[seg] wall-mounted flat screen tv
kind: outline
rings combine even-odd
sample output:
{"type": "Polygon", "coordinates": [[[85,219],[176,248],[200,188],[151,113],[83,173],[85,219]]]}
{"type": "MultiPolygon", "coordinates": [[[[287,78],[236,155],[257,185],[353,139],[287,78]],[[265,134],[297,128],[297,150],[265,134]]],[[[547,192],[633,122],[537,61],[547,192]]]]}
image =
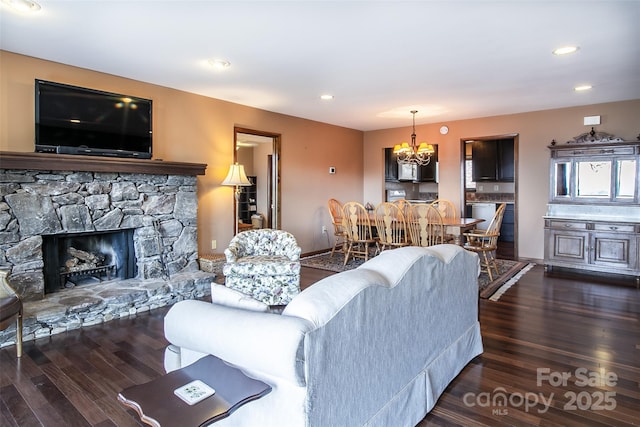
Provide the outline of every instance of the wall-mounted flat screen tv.
{"type": "Polygon", "coordinates": [[[35,79],[35,151],[40,152],[121,157],[152,158],[152,101],[147,99],[35,79]]]}

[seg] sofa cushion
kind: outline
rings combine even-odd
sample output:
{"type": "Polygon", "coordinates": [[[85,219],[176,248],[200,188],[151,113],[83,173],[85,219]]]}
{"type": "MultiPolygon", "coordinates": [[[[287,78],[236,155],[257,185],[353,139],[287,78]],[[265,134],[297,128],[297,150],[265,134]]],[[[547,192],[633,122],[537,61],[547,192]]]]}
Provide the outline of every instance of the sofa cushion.
{"type": "Polygon", "coordinates": [[[236,290],[232,289],[220,284],[212,283],[211,286],[211,295],[212,303],[225,306],[260,312],[266,312],[270,309],[268,305],[236,290]]]}
{"type": "Polygon", "coordinates": [[[300,265],[298,261],[293,261],[288,257],[276,255],[256,255],[239,258],[236,262],[229,263],[225,263],[223,267],[223,274],[226,276],[232,275],[251,276],[296,275],[300,275],[300,265]]]}
{"type": "Polygon", "coordinates": [[[282,315],[294,316],[310,321],[316,328],[324,325],[330,320],[356,295],[367,287],[375,285],[388,286],[385,279],[375,271],[355,269],[325,278],[303,291],[292,300],[283,311],[282,315]]]}

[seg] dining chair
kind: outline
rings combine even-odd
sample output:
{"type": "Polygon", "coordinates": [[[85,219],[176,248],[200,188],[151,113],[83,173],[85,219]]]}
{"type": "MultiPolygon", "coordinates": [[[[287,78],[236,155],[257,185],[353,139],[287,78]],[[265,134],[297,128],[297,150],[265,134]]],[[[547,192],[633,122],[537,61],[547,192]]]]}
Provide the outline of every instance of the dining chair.
{"type": "Polygon", "coordinates": [[[8,328],[15,320],[16,324],[16,354],[19,359],[22,355],[22,337],[23,315],[23,305],[21,299],[14,289],[9,284],[7,280],[8,271],[0,270],[0,331],[8,328]]]}
{"type": "Polygon", "coordinates": [[[442,218],[438,210],[430,204],[411,204],[409,209],[408,226],[412,245],[417,246],[430,246],[444,243],[444,227],[442,218]]]}
{"type": "MultiPolygon", "coordinates": [[[[448,220],[454,220],[460,218],[455,208],[455,206],[451,201],[444,199],[436,199],[430,204],[437,209],[443,219],[444,223],[448,220]]],[[[456,236],[449,234],[444,234],[444,241],[448,243],[452,243],[456,241],[456,236]]]]}
{"type": "Polygon", "coordinates": [[[343,224],[343,207],[341,202],[334,198],[328,200],[328,207],[331,217],[334,230],[334,244],[331,251],[331,256],[332,258],[337,249],[342,253],[346,253],[347,234],[343,224]]]}
{"type": "Polygon", "coordinates": [[[369,215],[365,207],[361,203],[355,202],[346,202],[343,206],[343,224],[347,234],[347,245],[344,261],[345,266],[351,256],[362,258],[367,261],[369,257],[370,245],[375,245],[375,252],[376,256],[380,252],[379,239],[374,236],[369,215]]]}
{"type": "Polygon", "coordinates": [[[505,209],[506,209],[506,203],[502,203],[497,209],[487,229],[483,230],[478,229],[462,234],[467,238],[464,247],[467,250],[472,251],[478,254],[480,258],[480,262],[481,270],[487,273],[491,282],[493,279],[492,268],[497,276],[500,273],[497,266],[495,253],[497,249],[497,245],[500,234],[500,229],[505,209]]]}
{"type": "Polygon", "coordinates": [[[389,202],[383,202],[378,205],[375,210],[375,224],[380,246],[380,250],[383,251],[388,248],[396,248],[410,245],[410,242],[405,215],[397,204],[389,202]]]}
{"type": "Polygon", "coordinates": [[[408,217],[408,211],[411,204],[410,202],[405,199],[399,199],[392,202],[392,203],[396,204],[402,212],[406,220],[408,217]]]}

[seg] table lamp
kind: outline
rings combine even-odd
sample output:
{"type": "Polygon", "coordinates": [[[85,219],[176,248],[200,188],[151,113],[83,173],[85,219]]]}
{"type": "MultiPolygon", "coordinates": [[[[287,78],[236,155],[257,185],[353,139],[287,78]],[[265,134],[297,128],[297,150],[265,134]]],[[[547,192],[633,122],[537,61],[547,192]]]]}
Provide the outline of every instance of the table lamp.
{"type": "Polygon", "coordinates": [[[239,210],[239,201],[241,190],[240,186],[248,186],[252,185],[246,175],[244,170],[244,166],[237,163],[230,165],[229,171],[226,177],[222,183],[222,185],[231,186],[235,186],[235,233],[234,235],[238,234],[239,210]]]}

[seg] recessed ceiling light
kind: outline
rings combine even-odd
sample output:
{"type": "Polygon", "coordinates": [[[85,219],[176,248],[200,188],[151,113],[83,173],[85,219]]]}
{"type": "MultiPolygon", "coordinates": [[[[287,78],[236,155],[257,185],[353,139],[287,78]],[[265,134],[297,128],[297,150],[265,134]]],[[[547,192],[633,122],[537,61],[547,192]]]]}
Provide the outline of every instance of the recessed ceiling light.
{"type": "Polygon", "coordinates": [[[580,48],[577,46],[566,46],[555,49],[551,52],[555,55],[565,55],[573,53],[574,53],[580,48]]]}
{"type": "Polygon", "coordinates": [[[22,12],[35,12],[40,10],[41,8],[40,4],[36,3],[35,1],[27,0],[2,0],[2,3],[7,5],[17,11],[22,12]]]}
{"type": "Polygon", "coordinates": [[[324,94],[319,97],[323,100],[330,100],[334,99],[334,96],[330,94],[324,94]]]}
{"type": "Polygon", "coordinates": [[[577,86],[573,89],[576,91],[586,91],[592,89],[592,86],[590,85],[579,85],[581,86],[577,86]]]}
{"type": "Polygon", "coordinates": [[[226,60],[216,59],[210,59],[208,62],[210,66],[217,70],[223,70],[230,67],[230,62],[226,60]]]}

